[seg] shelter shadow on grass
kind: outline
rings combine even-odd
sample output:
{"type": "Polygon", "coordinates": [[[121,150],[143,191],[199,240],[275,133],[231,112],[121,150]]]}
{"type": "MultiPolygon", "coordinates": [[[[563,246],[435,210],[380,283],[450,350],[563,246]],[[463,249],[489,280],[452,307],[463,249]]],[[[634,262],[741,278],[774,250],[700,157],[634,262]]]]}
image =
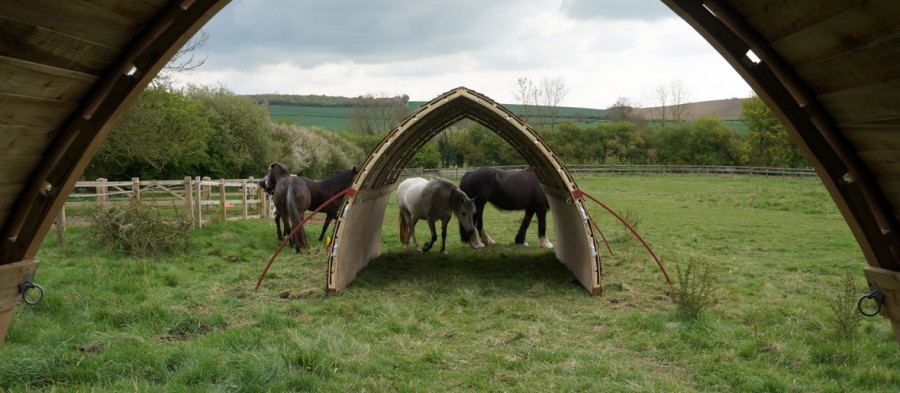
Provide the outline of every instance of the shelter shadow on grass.
{"type": "Polygon", "coordinates": [[[394,290],[398,287],[408,287],[440,293],[451,292],[464,287],[476,287],[487,293],[508,294],[531,289],[538,285],[545,290],[565,290],[582,291],[581,285],[573,284],[574,276],[555,257],[552,251],[516,246],[497,246],[487,250],[455,249],[448,255],[442,255],[404,250],[387,252],[371,261],[359,274],[352,287],[358,288],[394,290]]]}

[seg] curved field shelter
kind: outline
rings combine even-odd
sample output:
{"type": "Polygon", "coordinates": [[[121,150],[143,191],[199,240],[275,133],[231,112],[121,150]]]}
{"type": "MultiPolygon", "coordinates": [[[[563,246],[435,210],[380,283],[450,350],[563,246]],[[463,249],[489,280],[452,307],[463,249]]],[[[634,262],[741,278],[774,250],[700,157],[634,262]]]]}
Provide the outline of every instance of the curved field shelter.
{"type": "Polygon", "coordinates": [[[487,97],[464,87],[459,87],[441,95],[419,108],[393,129],[381,142],[365,162],[352,185],[353,195],[345,200],[342,212],[338,219],[328,264],[327,285],[329,291],[338,291],[347,286],[370,260],[381,254],[381,231],[388,200],[402,171],[421,146],[449,126],[463,119],[473,120],[490,129],[507,141],[534,169],[550,204],[556,235],[556,257],[569,268],[582,285],[593,295],[601,292],[601,267],[597,243],[592,230],[589,216],[577,191],[577,185],[563,164],[530,126],[512,113],[487,97]]]}
{"type": "MultiPolygon", "coordinates": [[[[868,281],[886,294],[881,311],[900,333],[900,198],[900,58],[900,8],[895,0],[820,1],[816,0],[662,0],[711,44],[773,109],[817,171],[861,247],[869,265],[864,269],[868,281]]],[[[176,51],[229,1],[225,0],[112,0],[96,1],[4,0],[0,4],[0,129],[0,343],[11,318],[13,306],[21,300],[17,285],[36,270],[37,262],[34,258],[60,207],[113,125],[176,51]]],[[[455,90],[444,96],[448,103],[436,102],[402,125],[366,164],[367,171],[355,186],[358,192],[349,203],[377,207],[417,144],[453,119],[468,116],[491,125],[537,167],[548,194],[554,195],[554,211],[574,212],[566,200],[575,187],[565,170],[553,172],[557,160],[541,144],[527,143],[528,128],[504,118],[502,109],[484,105],[485,98],[468,90],[455,90]],[[390,144],[408,146],[403,152],[390,144]]],[[[379,252],[377,244],[364,245],[356,256],[348,256],[346,239],[355,238],[373,242],[381,236],[351,234],[368,226],[355,223],[383,219],[383,212],[349,207],[339,229],[339,245],[329,263],[329,287],[336,290],[349,282],[362,263],[379,252]]],[[[589,229],[574,237],[558,232],[555,237],[589,242],[589,229]]],[[[582,256],[558,255],[573,245],[557,244],[558,257],[565,262],[582,256]]],[[[557,223],[577,219],[553,217],[557,223]]]]}

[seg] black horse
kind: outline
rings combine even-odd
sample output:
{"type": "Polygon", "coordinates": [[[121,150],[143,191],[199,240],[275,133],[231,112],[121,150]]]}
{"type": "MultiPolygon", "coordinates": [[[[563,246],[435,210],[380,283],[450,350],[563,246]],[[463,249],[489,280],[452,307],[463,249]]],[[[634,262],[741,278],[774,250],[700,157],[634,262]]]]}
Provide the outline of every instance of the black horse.
{"type": "MultiPolygon", "coordinates": [[[[355,166],[351,169],[342,171],[320,181],[310,179],[301,177],[305,182],[310,192],[311,198],[310,210],[314,210],[342,191],[350,186],[357,171],[355,166]]],[[[320,243],[323,239],[331,221],[336,220],[338,211],[343,203],[342,198],[339,198],[334,201],[320,210],[326,217],[319,239],[320,243]]]]}
{"type": "Polygon", "coordinates": [[[532,169],[509,171],[488,167],[481,167],[464,174],[459,185],[460,189],[475,200],[476,211],[474,219],[477,234],[473,234],[467,239],[464,230],[460,228],[461,241],[469,243],[474,249],[495,243],[483,229],[483,218],[484,206],[489,202],[497,208],[504,210],[525,210],[525,214],[515,239],[516,244],[527,245],[525,237],[533,215],[537,214],[539,243],[541,248],[553,248],[546,236],[546,214],[549,209],[549,205],[546,196],[542,190],[537,176],[532,169]]]}
{"type": "MultiPolygon", "coordinates": [[[[357,171],[356,166],[351,169],[342,171],[320,181],[302,177],[296,177],[305,183],[310,193],[310,203],[308,210],[313,211],[346,188],[350,186],[357,171]]],[[[277,178],[285,176],[288,172],[285,166],[279,163],[273,163],[270,167],[269,173],[258,184],[272,196],[277,184],[277,178]]],[[[322,241],[331,221],[336,220],[338,211],[342,203],[342,199],[338,198],[330,204],[319,210],[327,216],[318,240],[322,241]]],[[[279,218],[284,221],[287,230],[286,218],[278,216],[276,211],[276,227],[279,234],[279,239],[282,239],[279,218]]]]}
{"type": "MultiPolygon", "coordinates": [[[[310,206],[311,195],[305,181],[300,178],[289,175],[285,167],[278,163],[271,163],[267,175],[267,187],[274,184],[273,197],[276,210],[276,223],[278,234],[280,240],[289,235],[292,229],[300,226],[303,219],[303,214],[310,206]],[[284,221],[284,232],[278,227],[279,219],[284,221]]],[[[293,247],[299,254],[301,248],[307,247],[307,243],[304,229],[300,228],[295,236],[290,239],[293,247]]]]}

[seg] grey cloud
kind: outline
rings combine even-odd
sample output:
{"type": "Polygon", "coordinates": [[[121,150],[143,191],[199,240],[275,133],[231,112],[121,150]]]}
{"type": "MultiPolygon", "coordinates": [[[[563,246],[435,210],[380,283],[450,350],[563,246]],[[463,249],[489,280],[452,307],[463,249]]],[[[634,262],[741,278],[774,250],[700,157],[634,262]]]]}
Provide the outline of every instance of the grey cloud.
{"type": "Polygon", "coordinates": [[[334,0],[330,1],[292,0],[242,1],[238,0],[226,7],[207,26],[210,37],[204,50],[212,54],[209,63],[216,64],[229,63],[238,69],[240,64],[259,61],[272,62],[289,59],[302,66],[328,61],[351,60],[362,63],[396,61],[461,51],[477,50],[489,44],[491,37],[509,27],[518,18],[509,18],[508,13],[518,10],[513,0],[503,1],[458,0],[451,3],[444,1],[419,1],[401,2],[385,0],[365,1],[334,0]],[[301,56],[305,61],[297,62],[301,56]]]}
{"type": "Polygon", "coordinates": [[[658,0],[563,0],[561,9],[567,17],[578,20],[596,19],[611,20],[638,20],[653,21],[666,18],[677,17],[671,9],[658,0]]]}

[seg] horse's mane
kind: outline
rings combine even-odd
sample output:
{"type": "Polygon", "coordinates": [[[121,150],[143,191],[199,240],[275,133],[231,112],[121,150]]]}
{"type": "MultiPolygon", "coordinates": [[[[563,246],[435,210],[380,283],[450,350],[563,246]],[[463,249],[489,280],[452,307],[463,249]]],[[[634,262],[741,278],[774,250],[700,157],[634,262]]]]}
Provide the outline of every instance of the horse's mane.
{"type": "Polygon", "coordinates": [[[328,187],[326,188],[341,190],[348,187],[356,173],[356,167],[347,170],[341,171],[327,178],[323,179],[320,183],[323,188],[328,187]]]}

